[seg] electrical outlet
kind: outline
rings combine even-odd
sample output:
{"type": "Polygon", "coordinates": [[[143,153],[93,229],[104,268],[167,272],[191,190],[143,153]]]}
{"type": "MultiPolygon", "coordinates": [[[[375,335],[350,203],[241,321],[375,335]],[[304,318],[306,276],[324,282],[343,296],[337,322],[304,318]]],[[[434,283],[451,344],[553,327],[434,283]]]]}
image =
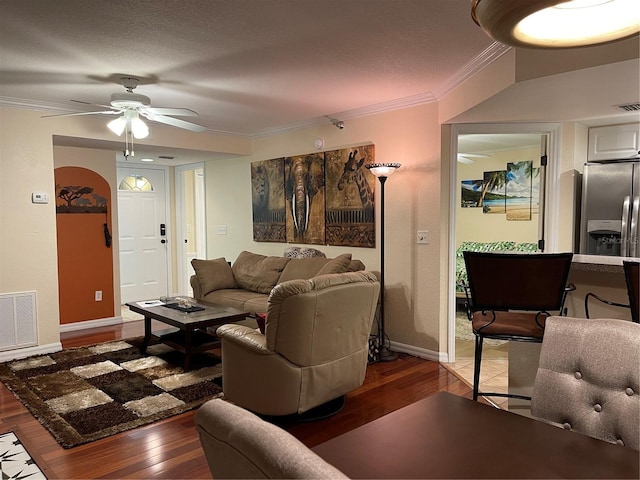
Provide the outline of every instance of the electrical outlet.
{"type": "Polygon", "coordinates": [[[418,244],[428,244],[429,242],[428,235],[428,231],[426,230],[418,230],[416,239],[418,244]]]}
{"type": "Polygon", "coordinates": [[[97,290],[96,292],[95,290],[95,302],[102,301],[102,292],[101,290],[97,290]]]}

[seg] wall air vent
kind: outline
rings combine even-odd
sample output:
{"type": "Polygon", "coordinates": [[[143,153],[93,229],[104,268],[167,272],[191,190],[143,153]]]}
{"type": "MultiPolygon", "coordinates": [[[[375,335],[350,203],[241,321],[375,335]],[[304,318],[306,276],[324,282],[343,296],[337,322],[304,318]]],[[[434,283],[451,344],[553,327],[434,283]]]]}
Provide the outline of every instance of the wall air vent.
{"type": "Polygon", "coordinates": [[[629,112],[636,111],[640,111],[640,103],[636,102],[632,103],[625,104],[617,105],[616,106],[616,107],[624,111],[629,112]]]}
{"type": "Polygon", "coordinates": [[[160,154],[158,158],[168,160],[172,160],[176,158],[173,156],[161,155],[160,154]]]}

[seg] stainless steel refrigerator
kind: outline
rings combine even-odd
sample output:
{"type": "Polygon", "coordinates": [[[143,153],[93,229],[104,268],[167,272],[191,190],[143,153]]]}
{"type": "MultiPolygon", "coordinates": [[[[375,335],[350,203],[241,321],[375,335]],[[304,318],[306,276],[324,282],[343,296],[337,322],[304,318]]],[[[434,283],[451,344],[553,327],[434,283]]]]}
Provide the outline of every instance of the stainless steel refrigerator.
{"type": "Polygon", "coordinates": [[[632,257],[640,257],[640,248],[638,235],[640,204],[640,161],[621,161],[601,163],[586,163],[584,169],[582,191],[580,248],[580,254],[632,257]]]}

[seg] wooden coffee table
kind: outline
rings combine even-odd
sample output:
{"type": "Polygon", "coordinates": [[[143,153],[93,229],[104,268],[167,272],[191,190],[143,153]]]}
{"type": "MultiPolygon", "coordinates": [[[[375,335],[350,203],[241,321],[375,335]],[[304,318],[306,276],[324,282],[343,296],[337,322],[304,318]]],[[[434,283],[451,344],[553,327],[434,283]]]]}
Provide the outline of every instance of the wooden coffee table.
{"type": "Polygon", "coordinates": [[[144,354],[152,338],[170,346],[185,354],[184,371],[190,371],[192,354],[210,350],[218,346],[220,342],[218,338],[206,331],[207,327],[213,327],[243,320],[250,314],[241,310],[224,306],[206,303],[198,303],[191,298],[191,303],[202,310],[187,312],[164,305],[154,305],[157,301],[142,301],[126,303],[130,310],[144,316],[144,339],[140,350],[144,354]],[[179,329],[170,329],[156,332],[152,332],[151,323],[152,319],[179,329]]]}

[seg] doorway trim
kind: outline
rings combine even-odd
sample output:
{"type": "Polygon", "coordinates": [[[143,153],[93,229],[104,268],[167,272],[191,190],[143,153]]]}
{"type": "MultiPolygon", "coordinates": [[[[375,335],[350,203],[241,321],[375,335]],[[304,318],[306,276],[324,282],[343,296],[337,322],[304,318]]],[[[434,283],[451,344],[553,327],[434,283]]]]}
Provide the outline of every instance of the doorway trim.
{"type": "Polygon", "coordinates": [[[175,194],[176,236],[176,249],[178,290],[179,294],[186,294],[191,286],[185,283],[186,276],[184,270],[186,264],[186,260],[184,252],[182,235],[186,229],[185,212],[185,192],[183,186],[183,181],[184,173],[191,170],[195,171],[202,170],[202,181],[195,181],[194,189],[194,193],[196,241],[196,254],[198,258],[206,258],[206,249],[207,245],[206,238],[206,202],[205,187],[206,183],[204,178],[205,170],[205,165],[203,161],[199,163],[177,166],[175,168],[175,194]]]}
{"type": "Polygon", "coordinates": [[[546,244],[545,251],[550,252],[556,251],[558,243],[559,173],[559,159],[561,132],[561,123],[516,123],[494,124],[488,124],[453,124],[451,131],[450,159],[449,212],[449,234],[447,288],[447,310],[448,314],[447,327],[447,362],[455,362],[456,354],[455,350],[456,300],[455,289],[456,271],[456,228],[457,170],[458,136],[466,134],[502,134],[525,133],[548,135],[548,161],[546,184],[544,195],[545,209],[544,230],[546,234],[546,244]]]}

